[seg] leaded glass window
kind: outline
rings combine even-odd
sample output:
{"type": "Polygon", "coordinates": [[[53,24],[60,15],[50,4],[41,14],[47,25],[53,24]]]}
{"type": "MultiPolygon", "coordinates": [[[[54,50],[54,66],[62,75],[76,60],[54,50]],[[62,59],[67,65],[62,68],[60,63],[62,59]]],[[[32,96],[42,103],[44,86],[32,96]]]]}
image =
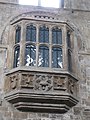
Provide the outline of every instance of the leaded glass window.
{"type": "Polygon", "coordinates": [[[52,43],[55,44],[62,44],[62,30],[57,28],[53,28],[52,31],[52,43]]]}
{"type": "Polygon", "coordinates": [[[36,47],[33,45],[26,45],[25,52],[25,66],[35,66],[36,64],[36,47]]]}
{"type": "Polygon", "coordinates": [[[67,34],[67,44],[70,49],[71,47],[71,40],[70,35],[71,37],[70,32],[68,29],[67,34]]]}
{"type": "Polygon", "coordinates": [[[49,48],[46,46],[40,46],[39,48],[39,52],[38,65],[40,67],[49,67],[49,48]]]}
{"type": "Polygon", "coordinates": [[[15,38],[15,44],[20,42],[21,36],[21,27],[19,25],[16,29],[15,38]]]}
{"type": "Polygon", "coordinates": [[[41,26],[39,30],[39,42],[42,43],[48,43],[49,41],[49,28],[48,28],[45,26],[41,26]]]}
{"type": "Polygon", "coordinates": [[[68,50],[68,70],[71,71],[72,71],[72,57],[71,52],[72,51],[68,50]]]}
{"type": "Polygon", "coordinates": [[[26,28],[26,41],[28,41],[35,42],[36,40],[36,27],[32,25],[28,26],[26,28]]]}
{"type": "Polygon", "coordinates": [[[20,63],[20,55],[19,57],[20,51],[20,46],[16,46],[18,47],[15,47],[14,54],[14,62],[13,67],[18,67],[20,63]]]}
{"type": "Polygon", "coordinates": [[[73,43],[72,39],[73,37],[73,32],[67,24],[63,25],[63,23],[58,23],[50,22],[50,25],[48,21],[44,22],[40,21],[35,21],[34,19],[34,24],[32,23],[32,19],[30,23],[29,22],[25,20],[25,26],[24,23],[22,28],[21,26],[22,24],[20,23],[17,27],[15,37],[15,43],[13,47],[15,48],[14,51],[14,62],[13,67],[24,66],[22,65],[27,66],[30,68],[31,68],[35,67],[33,68],[40,69],[41,71],[41,67],[46,67],[51,69],[54,70],[54,68],[58,70],[59,69],[67,69],[72,72],[73,67],[72,66],[72,62],[73,45],[72,47],[73,43]],[[20,39],[23,40],[20,43],[20,39]],[[22,39],[21,38],[22,36],[22,39]]]}
{"type": "Polygon", "coordinates": [[[57,47],[53,47],[52,50],[52,67],[55,68],[62,68],[63,67],[62,62],[62,49],[57,47]]]}

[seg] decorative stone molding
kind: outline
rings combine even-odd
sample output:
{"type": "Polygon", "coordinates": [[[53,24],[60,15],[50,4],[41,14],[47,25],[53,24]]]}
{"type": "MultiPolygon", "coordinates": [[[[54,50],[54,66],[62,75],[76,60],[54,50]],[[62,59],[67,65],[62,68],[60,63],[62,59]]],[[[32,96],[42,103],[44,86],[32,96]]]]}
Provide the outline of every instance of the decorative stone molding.
{"type": "Polygon", "coordinates": [[[6,79],[8,83],[8,84],[5,85],[5,99],[9,102],[13,104],[18,110],[23,111],[39,112],[43,111],[41,112],[59,113],[63,113],[67,112],[70,108],[77,104],[78,100],[77,99],[77,81],[75,78],[68,74],[59,74],[61,75],[54,73],[47,73],[37,72],[33,73],[31,70],[31,72],[25,71],[15,71],[17,72],[10,73],[6,75],[6,79]]]}
{"type": "Polygon", "coordinates": [[[25,20],[42,20],[56,22],[62,22],[60,23],[66,22],[66,20],[62,21],[59,15],[55,14],[51,12],[37,11],[38,12],[34,11],[32,11],[30,12],[21,14],[13,18],[10,22],[11,26],[12,25],[18,22],[18,21],[25,20]]]}

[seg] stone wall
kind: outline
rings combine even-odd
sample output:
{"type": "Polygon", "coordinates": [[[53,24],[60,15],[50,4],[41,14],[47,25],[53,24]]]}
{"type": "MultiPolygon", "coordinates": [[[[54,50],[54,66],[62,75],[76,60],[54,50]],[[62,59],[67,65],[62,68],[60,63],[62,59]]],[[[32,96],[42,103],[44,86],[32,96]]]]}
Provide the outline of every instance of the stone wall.
{"type": "MultiPolygon", "coordinates": [[[[0,3],[0,120],[90,120],[90,32],[89,34],[90,30],[90,0],[66,0],[67,1],[65,4],[65,9],[64,9],[44,8],[40,7],[27,6],[11,4],[6,4],[0,3]],[[23,13],[25,13],[35,11],[42,11],[42,10],[46,12],[50,12],[58,15],[61,19],[61,21],[67,21],[73,28],[75,32],[75,37],[76,39],[74,43],[75,45],[76,50],[74,51],[77,55],[76,59],[79,63],[76,67],[78,68],[77,75],[80,78],[79,83],[79,94],[78,92],[79,99],[79,103],[68,112],[63,115],[61,114],[57,114],[39,113],[32,113],[26,112],[28,113],[17,111],[11,104],[7,103],[8,102],[4,100],[4,90],[3,88],[4,84],[4,80],[5,72],[8,71],[7,66],[7,62],[6,64],[8,54],[7,53],[7,49],[8,51],[10,41],[8,40],[9,26],[11,20],[23,13]]],[[[12,2],[11,0],[0,0],[0,2],[12,2]]],[[[16,3],[16,0],[13,0],[13,4],[14,3],[16,3]]]]}
{"type": "Polygon", "coordinates": [[[0,2],[5,3],[15,3],[13,4],[18,3],[18,0],[0,0],[0,2]]]}

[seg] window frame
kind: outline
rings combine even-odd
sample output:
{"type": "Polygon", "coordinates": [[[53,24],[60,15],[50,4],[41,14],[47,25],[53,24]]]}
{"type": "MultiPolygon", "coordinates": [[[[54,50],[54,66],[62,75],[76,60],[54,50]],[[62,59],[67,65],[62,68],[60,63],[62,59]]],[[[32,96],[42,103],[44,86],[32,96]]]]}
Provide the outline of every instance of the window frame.
{"type": "Polygon", "coordinates": [[[72,40],[73,38],[73,30],[68,28],[67,29],[67,34],[66,32],[67,36],[67,49],[68,63],[68,70],[69,72],[73,72],[73,44],[74,44],[72,40]],[[68,37],[68,35],[69,35],[69,36],[68,37]]]}

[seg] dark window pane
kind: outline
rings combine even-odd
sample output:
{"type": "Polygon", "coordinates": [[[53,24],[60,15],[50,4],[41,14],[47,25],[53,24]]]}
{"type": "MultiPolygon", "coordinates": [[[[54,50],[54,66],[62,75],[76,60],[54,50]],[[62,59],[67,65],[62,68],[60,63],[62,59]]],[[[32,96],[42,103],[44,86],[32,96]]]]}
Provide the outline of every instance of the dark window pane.
{"type": "Polygon", "coordinates": [[[52,52],[52,67],[55,68],[63,68],[62,61],[62,49],[61,48],[53,47],[52,52]]]}
{"type": "Polygon", "coordinates": [[[68,47],[72,48],[71,47],[71,42],[70,35],[70,31],[67,31],[67,43],[68,47]]]}
{"type": "Polygon", "coordinates": [[[49,67],[49,51],[48,47],[44,46],[40,46],[39,49],[39,56],[38,60],[39,58],[38,62],[38,66],[43,67],[49,67]]]}
{"type": "Polygon", "coordinates": [[[14,55],[14,62],[13,67],[18,67],[19,65],[20,58],[19,57],[20,51],[20,47],[19,46],[15,48],[14,55]]]}
{"type": "Polygon", "coordinates": [[[62,33],[61,29],[55,28],[53,29],[52,30],[52,43],[55,44],[62,44],[62,33]]]}
{"type": "Polygon", "coordinates": [[[36,47],[33,45],[27,45],[25,49],[25,65],[28,66],[35,66],[36,64],[36,47]]]}
{"type": "Polygon", "coordinates": [[[64,7],[64,0],[61,0],[61,7],[64,7]]]}
{"type": "Polygon", "coordinates": [[[21,27],[19,25],[16,30],[15,39],[15,44],[20,42],[21,36],[21,27]]]}
{"type": "Polygon", "coordinates": [[[36,27],[35,27],[32,25],[28,26],[27,25],[26,32],[26,41],[30,41],[35,42],[36,40],[36,27]]]}
{"type": "Polygon", "coordinates": [[[71,71],[72,71],[72,58],[70,50],[68,50],[68,70],[71,71]]]}
{"type": "Polygon", "coordinates": [[[46,43],[50,42],[49,41],[49,29],[44,26],[42,27],[40,27],[39,32],[39,42],[46,43]]]}

